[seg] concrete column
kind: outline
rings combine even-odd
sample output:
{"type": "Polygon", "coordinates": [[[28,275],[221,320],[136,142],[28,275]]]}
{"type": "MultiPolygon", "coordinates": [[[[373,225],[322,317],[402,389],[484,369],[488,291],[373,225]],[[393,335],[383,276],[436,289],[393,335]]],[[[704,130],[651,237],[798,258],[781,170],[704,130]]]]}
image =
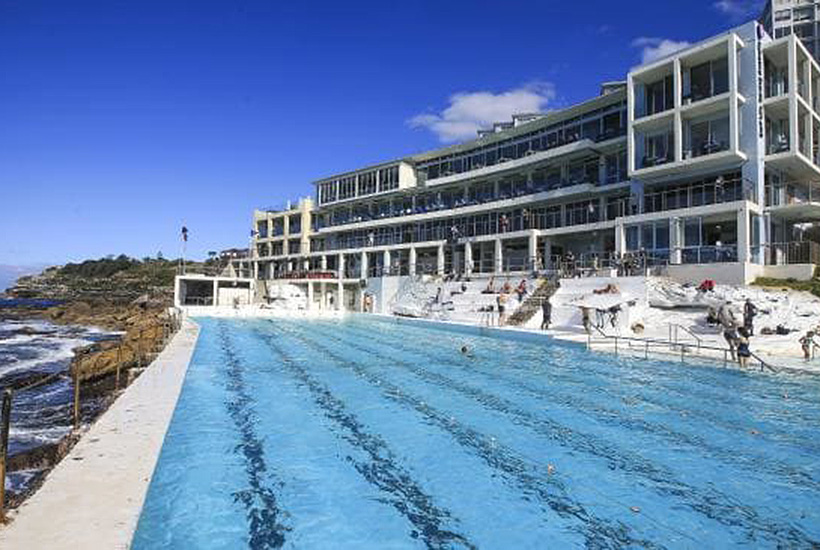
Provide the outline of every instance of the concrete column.
{"type": "Polygon", "coordinates": [[[669,236],[670,258],[670,264],[682,264],[682,248],[683,244],[682,222],[680,218],[674,217],[669,219],[669,236]]]}
{"type": "Polygon", "coordinates": [[[673,90],[674,98],[673,102],[675,107],[673,132],[674,138],[674,147],[673,160],[677,162],[681,161],[683,157],[683,138],[684,132],[681,114],[679,109],[682,103],[682,76],[680,59],[675,59],[673,63],[673,90]]]}
{"type": "Polygon", "coordinates": [[[368,256],[366,251],[362,251],[360,258],[360,278],[364,279],[368,278],[369,274],[368,273],[369,269],[368,262],[368,256]]]}
{"type": "Polygon", "coordinates": [[[443,244],[439,244],[437,248],[437,275],[444,275],[445,271],[445,252],[443,244]]]}
{"type": "Polygon", "coordinates": [[[626,250],[625,233],[625,229],[623,223],[616,223],[615,230],[615,252],[617,256],[621,256],[626,250]]]}
{"type": "Polygon", "coordinates": [[[383,269],[384,273],[390,273],[391,269],[391,255],[389,250],[385,249],[383,253],[383,269]]]}
{"type": "Polygon", "coordinates": [[[494,254],[495,272],[497,274],[503,273],[503,244],[501,238],[496,238],[494,242],[495,248],[494,254]]]}
{"type": "Polygon", "coordinates": [[[323,271],[326,270],[327,270],[327,257],[326,255],[322,255],[320,258],[320,266],[323,271]]]}
{"type": "Polygon", "coordinates": [[[324,310],[326,308],[327,292],[326,284],[324,281],[320,283],[320,297],[319,306],[320,310],[324,310]]]}
{"type": "Polygon", "coordinates": [[[737,96],[739,85],[737,71],[737,45],[733,35],[728,41],[728,71],[730,96],[729,123],[730,141],[729,145],[730,151],[736,151],[739,147],[740,142],[739,138],[740,134],[740,120],[737,96]]]}
{"type": "Polygon", "coordinates": [[[337,285],[337,291],[336,310],[341,312],[344,308],[343,304],[344,294],[344,288],[343,284],[342,279],[339,279],[337,285]]]}
{"type": "Polygon", "coordinates": [[[345,260],[344,255],[345,254],[341,253],[338,256],[338,269],[337,276],[338,274],[338,279],[341,280],[344,278],[345,266],[345,260]]]}
{"type": "Polygon", "coordinates": [[[531,230],[529,235],[528,242],[528,265],[531,270],[535,270],[536,266],[537,254],[537,233],[535,230],[531,230]]]}
{"type": "Polygon", "coordinates": [[[544,240],[544,269],[550,269],[553,267],[552,262],[552,241],[549,237],[544,240]]]}
{"type": "Polygon", "coordinates": [[[258,260],[253,262],[253,267],[254,271],[253,276],[254,280],[259,278],[259,264],[258,260]]]}
{"type": "Polygon", "coordinates": [[[464,245],[465,246],[464,255],[464,261],[465,263],[464,268],[466,276],[471,276],[473,272],[473,262],[472,245],[468,240],[464,245]]]}
{"type": "Polygon", "coordinates": [[[797,74],[797,56],[796,37],[791,34],[789,38],[788,51],[789,106],[789,122],[790,144],[789,152],[793,154],[797,151],[798,143],[798,118],[797,85],[798,81],[797,74]]]}
{"type": "Polygon", "coordinates": [[[305,271],[309,271],[310,267],[310,262],[309,258],[304,258],[302,264],[302,269],[305,271]]]}
{"type": "Polygon", "coordinates": [[[749,218],[749,210],[744,206],[737,211],[737,239],[738,261],[741,263],[748,262],[750,257],[750,246],[751,238],[749,218]]]}
{"type": "Polygon", "coordinates": [[[314,286],[312,281],[308,281],[307,286],[307,310],[311,312],[314,308],[314,286]]]}
{"type": "Polygon", "coordinates": [[[409,252],[409,275],[412,276],[416,275],[417,265],[417,252],[415,247],[410,247],[409,252]]]}
{"type": "Polygon", "coordinates": [[[215,306],[219,305],[218,300],[218,281],[214,278],[213,285],[213,305],[215,306]]]}

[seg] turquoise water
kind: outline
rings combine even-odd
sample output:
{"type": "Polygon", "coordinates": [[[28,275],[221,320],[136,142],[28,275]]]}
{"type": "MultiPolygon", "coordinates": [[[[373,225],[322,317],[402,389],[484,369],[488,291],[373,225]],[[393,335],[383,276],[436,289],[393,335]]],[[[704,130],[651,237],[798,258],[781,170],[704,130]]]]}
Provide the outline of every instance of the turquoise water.
{"type": "Polygon", "coordinates": [[[820,381],[587,353],[579,346],[554,342],[535,343],[460,333],[358,317],[341,321],[199,320],[202,330],[133,541],[134,549],[287,548],[316,549],[481,548],[817,548],[820,543],[820,381]],[[470,357],[459,352],[462,344],[470,347],[470,357]]]}

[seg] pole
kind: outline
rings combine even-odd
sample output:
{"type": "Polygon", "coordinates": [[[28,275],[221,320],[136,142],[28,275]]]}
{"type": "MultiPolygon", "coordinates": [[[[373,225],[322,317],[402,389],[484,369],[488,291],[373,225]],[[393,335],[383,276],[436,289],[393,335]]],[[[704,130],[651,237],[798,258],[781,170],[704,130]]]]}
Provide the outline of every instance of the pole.
{"type": "Polygon", "coordinates": [[[6,389],[3,394],[2,411],[2,428],[0,431],[0,520],[5,519],[5,490],[6,468],[9,436],[12,393],[12,389],[6,389]]]}
{"type": "Polygon", "coordinates": [[[116,385],[115,389],[119,391],[120,385],[120,380],[122,357],[122,342],[120,342],[117,348],[116,361],[117,361],[116,374],[116,385]]]}
{"type": "Polygon", "coordinates": [[[79,363],[75,367],[73,379],[74,385],[73,408],[73,425],[75,430],[79,428],[80,422],[80,386],[79,363]]]}

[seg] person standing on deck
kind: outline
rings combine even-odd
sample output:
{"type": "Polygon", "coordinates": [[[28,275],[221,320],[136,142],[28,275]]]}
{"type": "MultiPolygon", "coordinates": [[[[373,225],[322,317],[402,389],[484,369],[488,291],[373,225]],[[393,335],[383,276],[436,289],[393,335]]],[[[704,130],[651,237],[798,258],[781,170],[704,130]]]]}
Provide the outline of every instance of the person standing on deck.
{"type": "Polygon", "coordinates": [[[751,302],[751,299],[747,298],[744,307],[744,327],[748,332],[749,336],[752,336],[754,332],[753,329],[754,318],[758,312],[758,308],[751,302]]]}
{"type": "Polygon", "coordinates": [[[505,313],[507,297],[507,293],[501,292],[503,293],[498,294],[496,299],[497,303],[498,313],[498,326],[503,326],[505,322],[505,313]]]}
{"type": "Polygon", "coordinates": [[[585,330],[587,334],[591,333],[591,328],[590,307],[581,307],[582,319],[582,323],[585,330]]]}
{"type": "Polygon", "coordinates": [[[542,300],[541,306],[542,310],[542,317],[541,330],[545,330],[549,329],[549,325],[551,324],[551,320],[552,306],[548,298],[542,300]]]}
{"type": "Polygon", "coordinates": [[[749,344],[749,331],[744,327],[739,330],[740,336],[737,340],[737,357],[740,368],[745,368],[748,366],[748,362],[751,355],[749,344]]]}

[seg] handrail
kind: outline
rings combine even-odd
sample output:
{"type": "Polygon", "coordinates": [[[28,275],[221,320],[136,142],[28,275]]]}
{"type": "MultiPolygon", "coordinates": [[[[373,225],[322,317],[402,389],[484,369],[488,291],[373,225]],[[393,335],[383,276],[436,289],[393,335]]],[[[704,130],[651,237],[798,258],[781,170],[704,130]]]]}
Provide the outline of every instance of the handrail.
{"type": "MultiPolygon", "coordinates": [[[[651,345],[673,349],[677,346],[681,351],[681,361],[683,362],[685,351],[690,344],[647,338],[643,338],[615,335],[608,335],[599,328],[593,327],[608,340],[614,340],[615,344],[615,352],[618,353],[618,341],[623,340],[629,342],[639,342],[644,344],[647,356],[648,358],[648,347],[651,345]]],[[[699,345],[697,350],[706,350],[722,352],[724,356],[724,365],[728,364],[728,355],[732,350],[728,348],[724,348],[716,346],[703,345],[699,345]]],[[[750,352],[751,356],[759,362],[761,371],[765,368],[775,373],[779,372],[777,368],[765,361],[757,354],[750,352]]],[[[588,333],[588,349],[590,349],[592,342],[591,333],[588,333]]]]}
{"type": "Polygon", "coordinates": [[[690,329],[687,327],[678,323],[669,323],[670,341],[674,341],[676,344],[680,342],[678,342],[678,330],[682,329],[696,340],[698,349],[702,344],[702,339],[690,329]],[[674,329],[674,340],[672,339],[673,327],[674,329]]]}

